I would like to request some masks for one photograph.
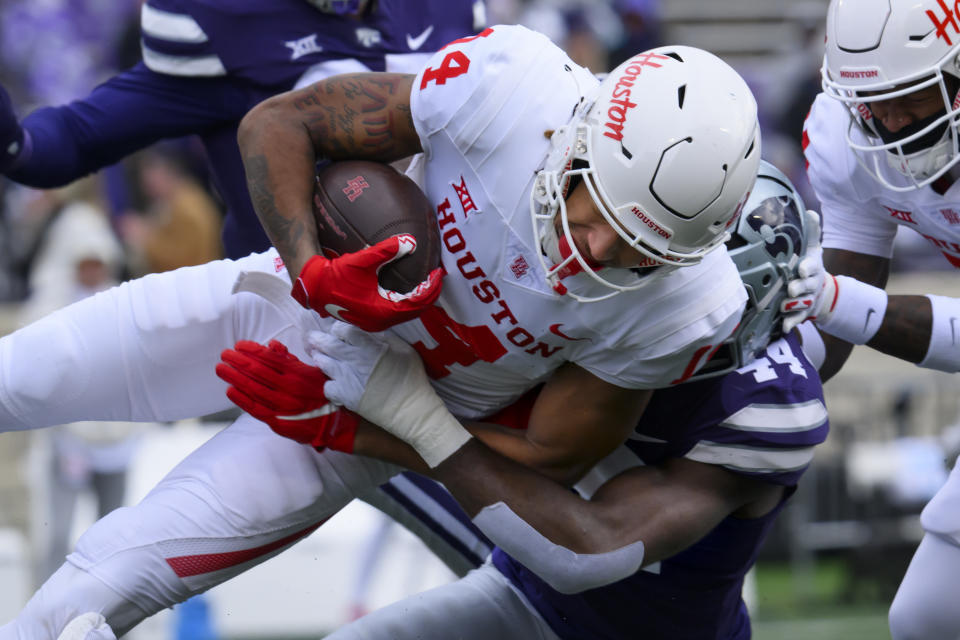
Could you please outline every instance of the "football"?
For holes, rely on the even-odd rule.
[[[415,251],[382,267],[377,278],[383,288],[403,293],[411,291],[440,264],[439,233],[433,208],[416,183],[387,164],[364,161],[342,161],[329,163],[319,169],[316,177],[313,206],[319,241],[326,257],[331,258],[357,251],[397,234],[410,233],[418,243]]]

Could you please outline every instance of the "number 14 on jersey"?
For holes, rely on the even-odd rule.
[[[446,54],[439,67],[429,67],[424,70],[420,86],[421,90],[425,89],[431,81],[439,85],[445,85],[448,80],[459,76],[467,72],[470,65],[470,61],[466,54],[459,50],[453,50]],[[452,45],[469,42],[478,38],[490,36],[493,32],[493,28],[488,28],[477,35],[458,39],[447,44],[441,51]]]

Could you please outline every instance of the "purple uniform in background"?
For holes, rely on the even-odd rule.
[[[86,94],[92,87],[118,68],[115,49],[126,29],[135,19],[139,4],[134,0],[87,1],[81,2],[38,2],[34,0],[4,0],[0,5],[0,77],[12,82],[14,91],[33,104],[60,104]]]
[[[302,0],[148,0],[142,9],[143,62],[100,85],[87,97],[64,106],[40,108],[21,122],[32,140],[8,177],[25,185],[43,188],[58,187],[111,164],[159,140],[195,134],[201,137],[209,159],[211,174],[228,210],[222,235],[228,257],[237,258],[270,246],[250,203],[236,140],[236,127],[246,111],[269,96],[294,88],[307,72],[314,81],[326,75],[351,71],[384,71],[416,72],[428,54],[451,40],[473,34],[486,25],[482,0],[379,0],[359,18],[324,14]]]
[[[770,345],[765,356],[731,374],[657,391],[627,445],[643,464],[655,464],[669,458],[684,457],[701,462],[720,464],[728,469],[788,487],[788,497],[811,461],[814,446],[824,441],[829,430],[819,375],[803,354],[794,334]],[[750,638],[750,620],[741,596],[743,578],[755,560],[760,546],[787,498],[765,516],[754,519],[726,518],[704,538],[680,553],[611,585],[572,595],[559,594],[497,547],[492,561],[525,596],[561,639],[708,638],[735,640]]]

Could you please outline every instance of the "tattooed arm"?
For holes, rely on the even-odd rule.
[[[241,122],[238,138],[253,206],[269,238],[282,257],[292,277],[300,273],[305,263],[319,251],[312,211],[313,181],[317,159],[362,159],[389,162],[415,154],[421,149],[410,111],[410,94],[414,76],[388,73],[361,73],[335,76],[300,90],[284,93],[263,102],[249,112]]]

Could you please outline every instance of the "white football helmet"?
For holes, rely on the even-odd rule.
[[[693,378],[700,379],[726,373],[747,364],[763,351],[770,342],[780,337],[782,329],[781,302],[787,297],[786,284],[797,276],[796,269],[806,250],[806,221],[804,203],[791,181],[771,163],[762,160],[755,184],[727,243],[727,251],[736,265],[748,295],[748,301],[739,325],[732,336],[724,342],[714,355]]]
[[[821,71],[823,92],[845,103],[851,113],[851,122],[847,134],[847,142],[866,171],[887,188],[897,191],[908,191],[926,186],[945,173],[960,160],[958,141],[960,70],[960,15],[955,15],[956,3],[932,0],[831,0],[827,17],[825,58]],[[933,116],[911,124],[895,134],[887,131],[872,113],[870,104],[904,95],[932,86],[938,86],[944,109]],[[908,184],[892,184],[883,174],[883,165],[888,165],[907,177]],[[866,141],[851,134],[858,129],[866,135]]]
[[[696,263],[725,240],[727,230],[742,205],[755,178],[760,156],[760,133],[755,99],[744,80],[725,62],[704,50],[683,46],[660,47],[634,56],[613,70],[590,95],[584,96],[570,121],[555,131],[544,167],[536,177],[530,201],[535,236],[542,245],[541,260],[551,287],[582,301],[596,301],[643,286],[654,277],[650,269],[594,269],[578,251],[569,231],[565,201],[573,178],[582,179],[602,214],[619,235],[640,253],[636,267],[656,267],[653,274]],[[604,286],[600,295],[583,296],[569,291],[560,280],[565,274],[581,270]],[[556,217],[559,212],[565,243],[558,236]]]

